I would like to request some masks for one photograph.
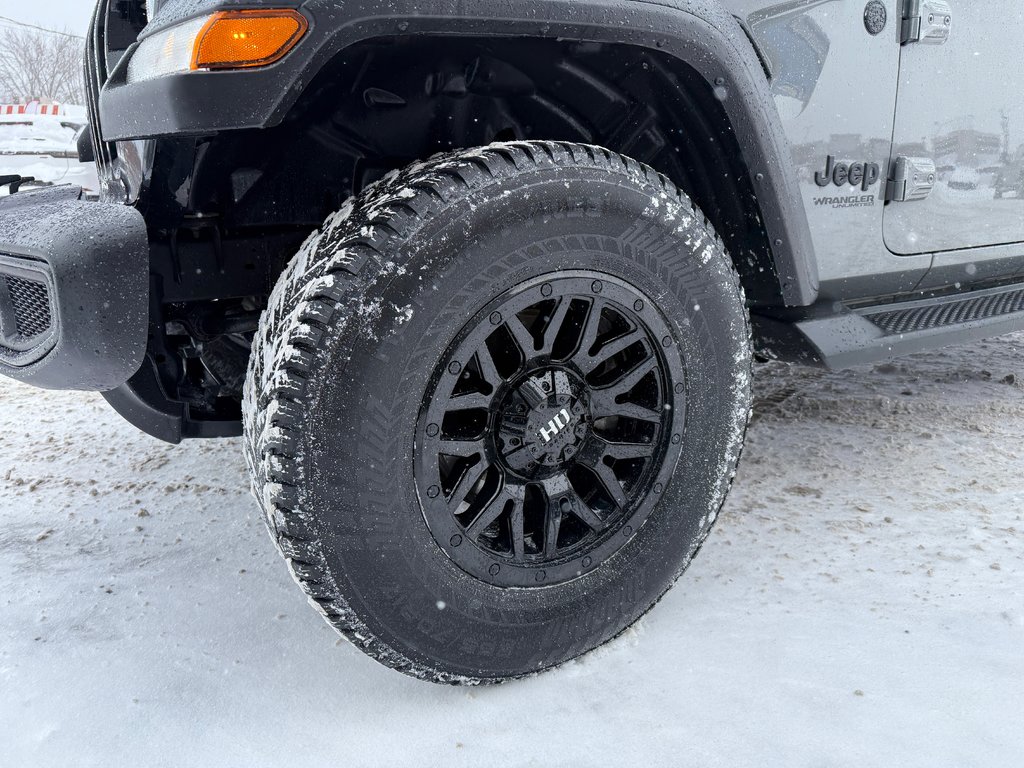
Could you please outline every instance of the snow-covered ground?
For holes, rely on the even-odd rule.
[[[341,641],[306,604],[268,539],[251,500],[237,441],[166,446],[135,433],[93,395],[42,393],[5,381],[0,384],[0,767],[159,766],[544,766],[919,766],[1019,766],[1024,746],[1024,334],[864,369],[833,373],[771,365],[758,370],[756,415],[737,483],[717,528],[688,574],[636,630],[575,664],[521,683],[478,689],[436,688],[378,666]]]

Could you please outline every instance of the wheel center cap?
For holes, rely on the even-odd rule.
[[[591,429],[586,385],[569,371],[558,369],[546,369],[528,376],[510,391],[501,410],[498,434],[498,452],[508,467],[521,476],[533,479],[547,476],[563,470],[575,457]]]

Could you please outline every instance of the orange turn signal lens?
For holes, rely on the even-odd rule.
[[[269,65],[283,58],[299,41],[308,29],[309,25],[305,17],[295,10],[283,9],[279,10],[247,10],[219,12],[211,17],[196,40],[191,65],[191,69],[229,69],[255,67]]]

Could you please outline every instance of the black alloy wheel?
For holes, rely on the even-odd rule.
[[[570,580],[611,558],[644,522],[671,473],[679,452],[685,414],[683,361],[671,331],[651,300],[636,288],[612,276],[589,270],[535,278],[497,298],[467,323],[434,372],[435,384],[425,395],[417,433],[417,489],[426,522],[444,552],[467,573],[496,586],[537,587]]]

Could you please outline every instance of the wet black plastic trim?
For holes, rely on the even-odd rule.
[[[51,308],[51,332],[39,340],[49,346],[21,359],[30,361],[23,365],[15,358],[6,364],[0,357],[0,373],[42,388],[102,391],[118,387],[138,369],[146,347],[148,322],[148,244],[144,218],[133,208],[82,200],[81,188],[67,186],[20,193],[0,200],[0,252],[8,263],[20,264],[46,277]]]

